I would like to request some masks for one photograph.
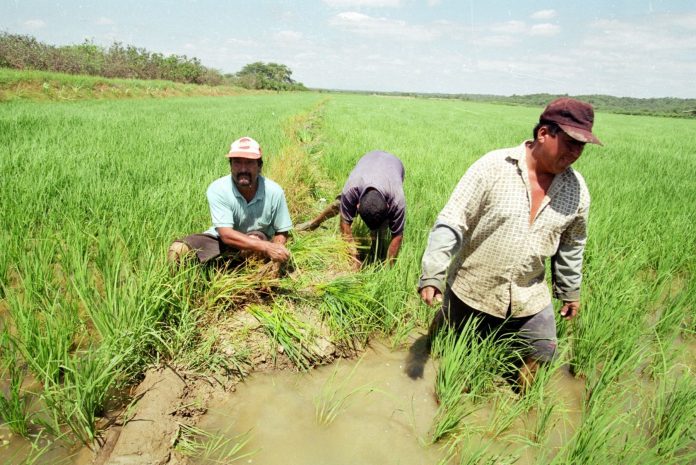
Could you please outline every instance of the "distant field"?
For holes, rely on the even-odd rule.
[[[229,172],[224,155],[232,140],[247,134],[262,143],[268,176],[287,184],[295,224],[306,219],[321,208],[320,199],[336,196],[355,161],[368,150],[381,149],[397,154],[406,165],[407,224],[403,250],[394,269],[361,271],[379,284],[370,295],[390,321],[365,326],[401,345],[411,330],[427,326],[431,310],[421,307],[415,294],[421,258],[430,227],[466,168],[487,151],[520,143],[530,135],[541,109],[455,101],[305,93],[249,96],[152,100],[0,103],[0,221],[0,388],[0,416],[11,430],[35,440],[39,427],[28,422],[27,401],[36,402],[48,432],[70,431],[70,436],[89,444],[99,432],[98,421],[114,389],[136,382],[146,365],[184,354],[199,354],[204,317],[193,310],[212,308],[185,276],[171,277],[165,262],[166,248],[174,238],[208,229],[210,220],[204,193],[209,182]],[[461,446],[474,438],[504,446],[505,455],[518,456],[530,448],[537,463],[687,463],[696,459],[694,333],[696,329],[696,182],[696,120],[598,114],[594,128],[606,147],[589,146],[575,166],[584,176],[593,195],[580,320],[559,326],[563,358],[586,383],[580,425],[566,425],[550,385],[543,379],[534,397],[518,411],[510,408],[516,396],[495,389],[476,400],[463,395],[461,402],[472,406],[508,399],[500,425],[462,423],[443,438]],[[516,426],[514,436],[501,425],[527,417],[530,412],[553,423]],[[546,442],[552,425],[565,430],[562,442],[549,446]],[[42,400],[19,387],[25,378],[37,381]],[[213,343],[195,369],[208,370],[217,347]],[[302,151],[304,166],[283,155]],[[467,462],[464,449],[459,463],[512,463],[508,462]],[[206,282],[206,292],[216,286],[215,278]],[[244,303],[231,309],[245,312]],[[266,315],[255,306],[254,315]]]

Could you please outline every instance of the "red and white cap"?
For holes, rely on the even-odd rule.
[[[262,159],[262,152],[260,146],[255,140],[249,137],[242,137],[231,144],[230,152],[225,157],[230,158]]]

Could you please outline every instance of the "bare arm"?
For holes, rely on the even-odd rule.
[[[391,265],[395,262],[395,260],[399,253],[403,237],[403,235],[397,235],[392,237],[387,252],[387,263]]]
[[[357,249],[352,233],[352,229],[351,224],[347,222],[341,218],[340,225],[340,229],[343,239],[349,244],[350,248],[350,252],[352,257],[354,261],[354,267],[359,270],[361,263],[358,258],[358,254]]]
[[[271,242],[277,244],[284,245],[287,243],[288,237],[288,232],[279,232],[272,238]]]
[[[290,256],[290,252],[284,246],[285,241],[281,242],[276,241],[277,235],[273,237],[273,242],[262,240],[256,238],[240,232],[228,227],[218,227],[217,230],[223,243],[240,250],[246,250],[258,253],[267,257],[274,261],[280,262],[284,262],[288,260]]]

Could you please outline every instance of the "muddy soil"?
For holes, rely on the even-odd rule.
[[[211,376],[186,372],[171,366],[153,368],[147,371],[141,384],[135,389],[131,405],[118,415],[118,419],[105,432],[92,461],[96,465],[179,465],[192,463],[185,455],[177,451],[176,447],[181,438],[182,425],[195,426],[202,415],[207,412],[210,399],[233,392],[240,381],[253,372],[297,371],[291,360],[285,355],[282,347],[274,344],[254,317],[245,310],[240,310],[222,316],[214,325],[218,334],[217,351],[228,357],[238,357],[239,348],[243,347],[246,353],[242,372],[230,372],[223,376]],[[339,348],[330,342],[327,331],[311,312],[300,312],[304,321],[319,329],[319,334],[313,343],[312,352],[317,356],[314,360],[315,366],[329,364],[339,357],[350,357],[356,354],[354,349]]]

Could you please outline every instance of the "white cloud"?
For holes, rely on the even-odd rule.
[[[32,19],[24,22],[23,25],[25,27],[32,30],[37,30],[45,27],[46,25],[45,21],[44,21],[40,19]]]
[[[427,5],[431,7],[436,6],[441,4],[443,2],[440,0],[427,0]]]
[[[540,20],[548,20],[556,17],[558,15],[557,14],[556,10],[551,9],[547,9],[545,10],[540,10],[535,12],[531,15],[530,16],[531,19]]]
[[[385,18],[372,17],[361,13],[353,12],[344,12],[336,15],[329,20],[329,24],[334,27],[359,35],[370,37],[384,37],[407,41],[430,41],[440,36],[440,33],[434,29],[418,25],[410,25],[404,21]]]
[[[258,45],[258,43],[252,40],[244,39],[230,38],[225,41],[225,43],[232,46],[243,47],[252,47]]]
[[[323,0],[324,3],[330,6],[335,8],[356,7],[399,7],[402,0]]]
[[[495,33],[506,34],[521,34],[526,32],[528,28],[524,22],[515,20],[511,20],[504,23],[498,23],[491,26],[490,30]]]
[[[107,17],[99,17],[95,22],[96,25],[113,25],[114,23],[115,22],[111,19]]]
[[[274,34],[275,39],[282,42],[297,42],[303,39],[303,34],[299,32],[295,31],[287,30],[283,30],[285,31],[280,31]]]
[[[541,24],[537,24],[532,26],[529,33],[532,36],[550,37],[560,34],[560,26],[548,23],[543,23]]]

